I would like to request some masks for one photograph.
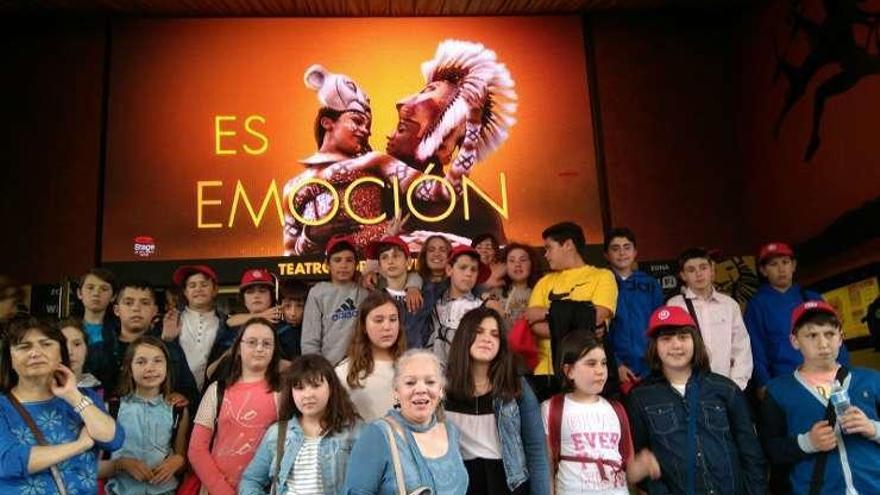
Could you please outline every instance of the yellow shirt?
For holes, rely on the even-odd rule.
[[[613,315],[616,309],[618,290],[613,273],[609,270],[586,265],[586,266],[549,273],[540,279],[532,291],[528,307],[549,308],[551,299],[556,300],[591,301],[594,305],[609,309]],[[538,338],[538,348],[539,362],[533,373],[537,375],[552,375],[553,371],[550,356],[550,339]]]

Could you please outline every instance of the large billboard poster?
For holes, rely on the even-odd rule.
[[[415,249],[430,233],[443,232],[459,242],[488,231],[502,239],[539,243],[541,229],[560,220],[573,220],[583,225],[594,243],[602,229],[583,37],[578,17],[500,18],[240,19],[122,21],[114,24],[111,53],[102,254],[103,262],[319,256],[327,239],[334,234],[351,234],[361,246],[382,235],[396,215],[403,219],[402,233]]]

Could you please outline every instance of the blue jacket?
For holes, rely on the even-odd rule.
[[[664,298],[660,284],[654,277],[642,271],[635,271],[625,280],[615,273],[615,277],[618,287],[617,308],[610,327],[610,339],[614,354],[619,364],[624,364],[640,377],[645,377],[650,371],[645,359],[647,344],[646,330],[650,316],[654,310],[663,304]]]
[[[767,386],[767,395],[762,404],[761,437],[767,454],[772,462],[794,464],[790,476],[794,494],[808,494],[816,455],[805,451],[803,445],[809,448],[809,441],[798,438],[809,431],[815,423],[824,418],[828,401],[803,381],[798,372],[770,380]],[[821,494],[840,495],[848,492],[847,478],[852,480],[851,488],[864,495],[880,493],[880,397],[880,372],[861,368],[853,368],[842,385],[848,390],[851,404],[859,408],[874,422],[877,432],[873,439],[868,439],[859,434],[843,434],[837,429],[838,447],[827,454],[827,461]]]
[[[749,301],[744,317],[744,322],[749,333],[754,364],[753,381],[756,386],[764,386],[772,378],[793,373],[803,362],[803,357],[791,344],[789,338],[791,331],[791,316],[793,309],[807,300],[822,300],[818,293],[804,290],[795,283],[786,292],[780,292],[765,282]],[[841,364],[847,364],[849,360],[845,346],[842,346],[838,360]]]
[[[304,440],[304,434],[300,424],[296,417],[288,421],[278,479],[274,479],[277,459],[276,458],[279,423],[275,423],[268,428],[253,458],[243,473],[238,490],[238,495],[263,495],[270,492],[269,485],[274,485],[276,495],[286,495],[286,483],[291,474],[295,461]],[[319,451],[323,490],[325,494],[343,494],[343,485],[352,448],[362,426],[358,424],[353,428],[322,437],[320,441]]]
[[[550,493],[550,472],[545,437],[541,418],[540,405],[527,382],[521,378],[523,390],[521,397],[517,400],[503,401],[499,398],[492,396],[490,405],[481,397],[473,397],[462,400],[447,399],[446,410],[453,413],[470,414],[486,414],[489,407],[494,415],[500,444],[507,485],[511,492],[528,480],[531,495],[545,495]],[[449,420],[455,423],[455,415],[450,415]]]
[[[677,392],[662,374],[652,374],[629,394],[628,412],[632,428],[635,451],[648,447],[658,459],[663,478],[643,482],[642,488],[650,494],[672,494],[763,495],[766,491],[764,459],[754,428],[745,396],[732,380],[717,374],[694,371],[687,384],[684,398]]]

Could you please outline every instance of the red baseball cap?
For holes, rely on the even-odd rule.
[[[275,284],[275,278],[265,269],[249,269],[244,272],[241,278],[239,290],[243,292],[247,288],[251,286],[262,285],[274,288]]]
[[[654,311],[650,317],[647,333],[648,337],[654,337],[660,329],[666,327],[697,326],[690,314],[683,308],[676,306],[661,306]]]
[[[401,249],[407,258],[409,258],[411,254],[407,244],[400,236],[388,236],[379,240],[370,242],[366,249],[366,255],[367,259],[378,259],[378,254],[380,247],[387,245],[392,245]]]
[[[477,284],[480,284],[486,281],[491,275],[491,268],[480,261],[480,254],[475,248],[465,245],[458,245],[453,248],[450,253],[448,259],[448,264],[453,265],[458,257],[464,254],[470,255],[476,258],[478,263],[478,269]]]
[[[817,301],[808,301],[801,304],[794,309],[791,316],[791,332],[795,334],[795,329],[803,317],[811,313],[825,313],[840,318],[833,306],[822,300]]]
[[[185,285],[187,279],[194,274],[200,273],[212,280],[215,284],[219,282],[217,276],[213,269],[205,265],[185,265],[177,268],[174,272],[172,278],[174,284],[181,287]]]
[[[330,238],[327,244],[325,251],[326,256],[330,257],[329,256],[337,251],[337,247],[341,245],[349,249],[355,253],[355,256],[357,256],[357,249],[353,238],[349,236],[338,235]]]
[[[788,244],[780,242],[772,242],[764,245],[759,249],[758,262],[759,264],[770,258],[777,256],[783,256],[794,257],[794,252]]]

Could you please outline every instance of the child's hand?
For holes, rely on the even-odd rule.
[[[170,342],[177,338],[180,335],[181,329],[179,321],[179,311],[175,308],[169,308],[163,319],[163,325],[161,339],[166,342]]]
[[[148,479],[150,484],[159,484],[168,480],[179,470],[184,466],[185,462],[183,456],[177,454],[173,454],[169,456],[152,471],[152,477]]]
[[[505,313],[502,301],[493,297],[488,298],[490,299],[485,300],[484,304],[486,307],[494,310],[504,317]]]
[[[421,308],[423,304],[423,300],[421,291],[416,287],[410,287],[406,289],[406,300],[407,312],[414,313]]]
[[[189,405],[189,400],[182,394],[178,392],[173,392],[167,397],[167,402],[173,407],[185,407]]]
[[[361,281],[361,285],[365,288],[369,290],[376,290],[377,288],[379,274],[375,271],[367,271],[362,274]]]
[[[138,459],[127,457],[121,457],[115,460],[114,465],[116,472],[123,471],[133,478],[138,481],[145,481],[150,480],[153,476],[153,472],[145,463]]]
[[[860,434],[869,439],[874,438],[877,433],[875,423],[868,418],[861,409],[855,406],[850,406],[840,418],[840,423],[841,427],[846,434]]]
[[[630,368],[622,364],[618,365],[619,378],[621,382],[628,382],[637,380],[637,377]]]
[[[277,324],[281,319],[282,315],[282,311],[280,306],[275,306],[267,309],[262,312],[255,315],[265,319],[266,319],[272,322],[273,324]]]
[[[808,437],[813,448],[814,448],[821,452],[829,451],[836,448],[837,439],[833,427],[829,425],[828,421],[823,419],[823,420],[817,422],[813,425],[808,434]]]
[[[660,478],[661,474],[659,463],[656,458],[650,450],[646,448],[639,451],[627,465],[627,480],[631,483],[637,483],[646,477],[656,480]]]

